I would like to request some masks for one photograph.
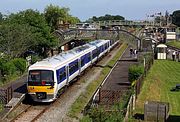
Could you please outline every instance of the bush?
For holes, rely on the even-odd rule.
[[[14,64],[17,70],[18,71],[22,74],[23,73],[26,71],[26,60],[21,58],[16,58],[11,61],[14,63]]]
[[[16,67],[12,61],[8,61],[10,62],[5,63],[3,67],[3,74],[6,75],[11,75],[15,74],[16,70],[17,70]]]
[[[79,121],[82,122],[92,122],[92,119],[87,115],[88,116],[83,116],[83,118]]]
[[[2,75],[5,76],[5,75],[8,76],[12,75],[17,74],[18,70],[20,73],[24,73],[26,70],[26,60],[21,58],[17,58],[13,59],[9,61],[3,60],[5,59],[0,59],[0,70],[2,71]]]
[[[3,70],[3,65],[7,62],[2,58],[0,58],[0,70]]]
[[[144,57],[146,61],[146,63],[151,61],[153,57],[152,55],[154,55],[150,52],[145,53],[143,55],[143,53],[139,55],[138,60],[142,65],[144,62]]]
[[[141,74],[142,75],[144,72],[144,67],[141,65],[133,65],[129,67],[129,72],[128,73],[129,77],[128,75],[129,80],[131,83],[139,78]]]
[[[33,64],[38,61],[42,60],[42,58],[36,55],[32,55],[31,58],[31,64]]]
[[[104,108],[91,108],[87,116],[86,116],[79,122],[90,122],[88,121],[97,122],[122,122],[124,118],[123,113],[124,112],[120,111],[124,109],[120,109],[119,105],[116,109],[112,107],[112,111],[106,112]]]

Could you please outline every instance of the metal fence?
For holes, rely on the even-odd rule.
[[[124,122],[128,122],[130,116],[131,117],[133,115],[133,111],[135,107],[135,99],[136,99],[134,95],[132,95],[129,100],[126,111],[125,117],[124,118]]]
[[[99,105],[113,105],[121,101],[124,96],[129,92],[128,87],[126,88],[128,89],[117,90],[119,91],[107,90],[100,90],[99,95]]]
[[[12,95],[13,91],[12,93],[12,87],[10,87],[12,86],[8,87],[5,89],[0,88],[0,100],[1,104],[6,104],[12,99]]]
[[[145,62],[144,73],[140,76],[136,82],[135,87],[135,89],[136,99],[138,95],[141,91],[141,89],[143,84],[144,76],[145,78],[147,74],[154,62],[154,55],[153,52],[150,56],[150,59],[149,60]]]

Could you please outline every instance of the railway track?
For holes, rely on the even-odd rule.
[[[48,105],[48,104],[46,105],[34,105],[36,106],[31,105],[27,105],[27,107],[23,110],[15,117],[11,120],[9,121],[12,122],[33,122],[37,120],[44,112],[50,108],[52,104]]]

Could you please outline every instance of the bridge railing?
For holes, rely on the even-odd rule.
[[[132,25],[139,26],[160,26],[160,23],[156,23],[155,21],[145,21],[141,20],[137,21],[121,20],[112,20],[108,21],[101,21],[93,22],[92,24],[100,26],[114,26],[112,25],[116,26],[114,25],[120,26],[124,26],[122,25],[127,26],[134,26]]]
[[[149,20],[150,21],[146,20],[106,20],[108,21],[103,21],[89,22],[96,27],[109,26],[160,26],[161,24],[156,22],[152,20],[151,21]],[[77,29],[77,26],[74,24],[69,26],[71,27],[69,28],[73,29]]]
[[[83,39],[87,39],[87,38],[92,40],[99,39],[105,39],[114,40],[118,40],[120,39],[120,35],[124,35],[125,33],[134,37],[136,41],[136,43],[141,41],[141,39],[129,32],[125,30],[115,29],[117,30],[111,29],[70,29],[72,30],[64,31],[58,31],[60,30],[55,31],[56,33],[59,38],[59,46],[61,46],[73,40],[75,40],[79,39],[79,40]],[[138,46],[137,49],[139,49]]]

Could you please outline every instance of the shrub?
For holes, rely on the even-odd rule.
[[[11,61],[14,63],[14,64],[18,72],[19,71],[20,73],[24,73],[26,70],[26,60],[21,58],[16,58]]]
[[[144,73],[144,67],[141,65],[131,65],[129,68],[128,76],[129,75],[128,77],[130,82],[132,83],[133,81],[138,79],[140,75]]]
[[[16,70],[16,67],[12,61],[8,61],[10,62],[5,63],[3,67],[3,71],[4,75],[11,75],[15,74]]]
[[[144,62],[144,57],[146,61],[146,63],[151,61],[153,57],[153,54],[150,52],[148,52],[146,53],[142,54],[144,53],[140,54],[139,55],[138,60],[142,65]]]
[[[32,55],[31,58],[31,64],[35,64],[34,63],[41,60],[42,58],[36,55]]]
[[[82,122],[92,122],[92,119],[87,115],[88,116],[83,116],[83,118],[79,121]]]
[[[121,107],[117,107],[116,109],[112,107],[112,111],[106,112],[105,109],[100,107],[101,108],[91,108],[87,116],[80,121],[83,122],[87,122],[91,121],[94,122],[122,122],[124,118],[122,110],[124,110],[119,108]]]
[[[0,70],[3,70],[3,65],[7,62],[2,58],[0,58]]]

